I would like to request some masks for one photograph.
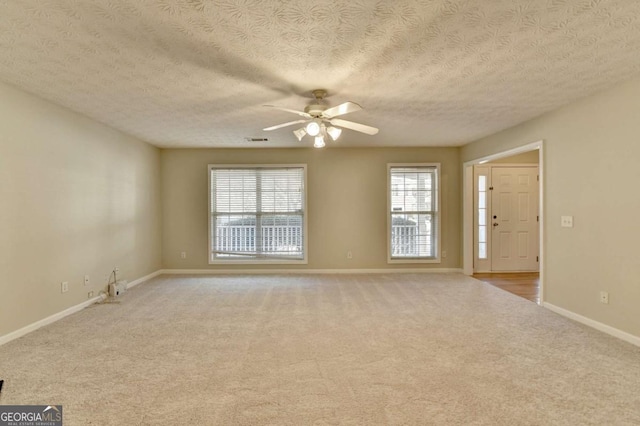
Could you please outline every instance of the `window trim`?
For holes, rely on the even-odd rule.
[[[441,190],[441,163],[387,163],[387,209],[386,213],[387,219],[387,236],[386,240],[387,254],[387,264],[415,264],[419,263],[426,264],[430,263],[433,264],[441,263],[441,227],[442,217]],[[436,236],[435,240],[436,246],[436,256],[433,258],[393,258],[391,255],[391,242],[392,216],[391,207],[392,197],[391,168],[406,168],[417,167],[432,167],[436,169],[436,211]]]
[[[308,221],[307,198],[308,187],[307,182],[307,164],[209,164],[207,175],[208,198],[207,209],[208,233],[207,232],[208,248],[207,254],[208,260],[208,264],[213,265],[228,264],[241,264],[245,265],[254,264],[279,264],[283,265],[304,264],[308,264]],[[303,177],[304,193],[302,198],[303,238],[303,259],[261,258],[233,259],[216,259],[212,258],[212,224],[211,199],[212,195],[211,180],[211,173],[213,169],[258,169],[261,168],[265,169],[288,168],[301,168],[303,171]]]

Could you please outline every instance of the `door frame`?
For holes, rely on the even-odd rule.
[[[464,162],[463,165],[463,273],[466,275],[473,275],[474,249],[473,201],[474,191],[474,178],[473,165],[482,164],[498,159],[515,155],[534,150],[538,150],[539,160],[539,202],[538,206],[540,214],[539,231],[539,264],[540,276],[539,280],[540,290],[540,305],[546,301],[544,291],[544,281],[545,271],[544,264],[545,256],[544,219],[545,215],[544,204],[544,140],[539,141],[527,144],[514,148]]]

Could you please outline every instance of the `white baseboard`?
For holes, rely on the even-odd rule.
[[[79,311],[103,299],[105,296],[98,296],[74,306],[45,318],[15,331],[0,337],[0,345],[2,345],[25,335],[42,327],[50,324]]]
[[[383,274],[406,273],[462,273],[462,269],[458,268],[391,268],[387,269],[165,269],[161,271],[162,274],[171,275],[248,275],[287,274]]]
[[[542,306],[552,311],[568,318],[576,321],[610,335],[640,347],[640,337],[631,334],[618,329],[583,316],[568,310],[559,307],[547,302],[543,302]]]
[[[90,299],[89,299],[79,304],[28,325],[15,331],[9,333],[0,337],[0,345],[2,345],[25,335],[42,327],[53,323],[59,320],[77,312],[87,307],[104,299],[107,296],[101,295]],[[130,288],[141,283],[161,274],[163,270],[158,270],[148,275],[133,281],[127,284],[127,288]]]
[[[129,289],[139,284],[149,280],[163,273],[163,270],[158,270],[154,272],[143,277],[137,279],[131,282],[127,283],[127,289]]]

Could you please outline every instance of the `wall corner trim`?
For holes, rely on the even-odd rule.
[[[610,326],[570,311],[559,307],[547,302],[543,302],[542,306],[556,313],[573,320],[620,339],[639,347],[640,347],[640,337],[631,334]]]
[[[53,323],[75,313],[104,299],[104,296],[100,295],[47,317],[14,331],[0,337],[0,346],[11,341],[19,338],[40,328]],[[153,278],[161,274],[163,270],[158,270],[152,273],[128,283],[127,289]]]

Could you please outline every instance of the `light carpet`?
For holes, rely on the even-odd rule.
[[[640,348],[569,320],[514,295],[460,274],[379,274],[373,275],[195,276],[162,276],[133,288],[114,303],[96,305],[0,347],[0,378],[6,379],[0,404],[63,404],[65,425],[601,425],[640,425]]]

